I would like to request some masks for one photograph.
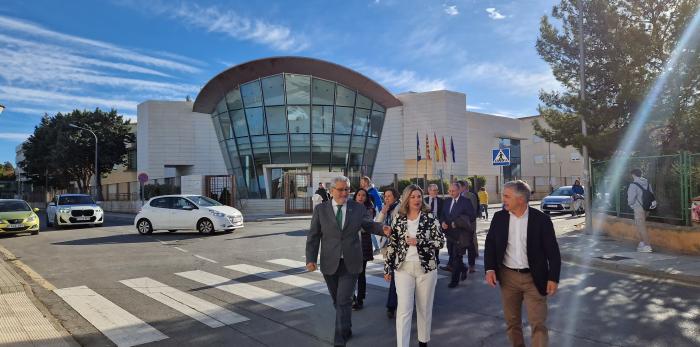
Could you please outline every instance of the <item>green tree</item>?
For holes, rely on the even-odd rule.
[[[10,161],[6,161],[2,166],[0,170],[0,179],[5,180],[13,180],[16,178],[15,174],[15,170],[13,165]]]
[[[39,184],[44,185],[46,181],[51,186],[59,188],[65,188],[69,186],[71,181],[75,181],[81,191],[86,191],[94,172],[94,163],[95,143],[94,138],[89,132],[69,127],[70,123],[93,130],[98,138],[99,174],[103,175],[112,171],[115,165],[120,165],[126,163],[127,144],[135,142],[135,137],[130,131],[130,121],[126,120],[113,109],[108,112],[103,111],[98,108],[93,111],[77,110],[67,114],[58,113],[54,116],[45,115],[35,128],[34,132],[22,146],[26,160],[18,163],[29,177]]]
[[[584,0],[582,14],[578,11],[578,0],[563,0],[552,9],[551,18],[543,15],[536,47],[539,54],[551,67],[554,75],[564,88],[558,91],[541,91],[539,110],[544,119],[544,125],[538,121],[533,122],[537,135],[562,146],[571,145],[579,149],[585,144],[593,158],[604,159],[614,154],[624,134],[653,83],[660,74],[688,24],[699,7],[699,0]],[[663,93],[654,106],[654,115],[637,138],[636,151],[672,153],[682,149],[700,150],[700,106],[697,101],[700,96],[697,91],[700,84],[700,64],[697,47],[692,47],[684,52]],[[585,50],[585,102],[579,96],[579,38],[578,21],[581,15],[584,19],[583,33]],[[581,114],[587,120],[588,137],[581,136]]]

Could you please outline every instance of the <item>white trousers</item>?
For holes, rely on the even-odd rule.
[[[429,342],[430,338],[435,287],[437,282],[437,271],[435,270],[425,273],[422,268],[419,261],[405,261],[395,272],[395,280],[398,303],[396,314],[397,347],[409,347],[410,341],[412,318],[414,307],[414,296],[416,309],[418,340],[421,342]]]

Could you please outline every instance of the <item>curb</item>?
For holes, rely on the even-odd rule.
[[[616,263],[611,262],[596,258],[586,259],[578,255],[566,253],[562,253],[561,257],[563,261],[567,261],[575,264],[581,266],[626,273],[641,275],[656,278],[670,280],[684,284],[695,286],[700,286],[700,276],[684,274],[675,274],[661,270],[656,270]]]

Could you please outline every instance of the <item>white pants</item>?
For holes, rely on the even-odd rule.
[[[646,219],[649,213],[640,206],[633,207],[634,214],[634,218],[641,241],[645,243],[646,245],[650,245],[649,241],[650,242],[646,227]]]
[[[408,347],[410,343],[411,328],[414,305],[414,295],[417,317],[417,324],[418,340],[421,342],[429,342],[430,336],[435,287],[437,282],[437,271],[435,270],[425,273],[419,261],[406,261],[395,272],[395,280],[398,303],[396,314],[397,347]]]

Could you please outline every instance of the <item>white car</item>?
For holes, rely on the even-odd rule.
[[[196,230],[202,233],[213,233],[217,231],[231,231],[243,227],[243,217],[240,211],[232,207],[224,205],[214,200],[204,196],[192,195],[169,195],[155,197],[146,202],[137,215],[134,221],[134,226],[140,234],[149,234],[156,230],[168,230],[172,232],[179,230]]]
[[[91,196],[84,194],[62,194],[56,196],[49,203],[46,210],[47,225],[56,228],[68,225],[102,225],[104,222],[104,212],[100,206],[95,202]]]

